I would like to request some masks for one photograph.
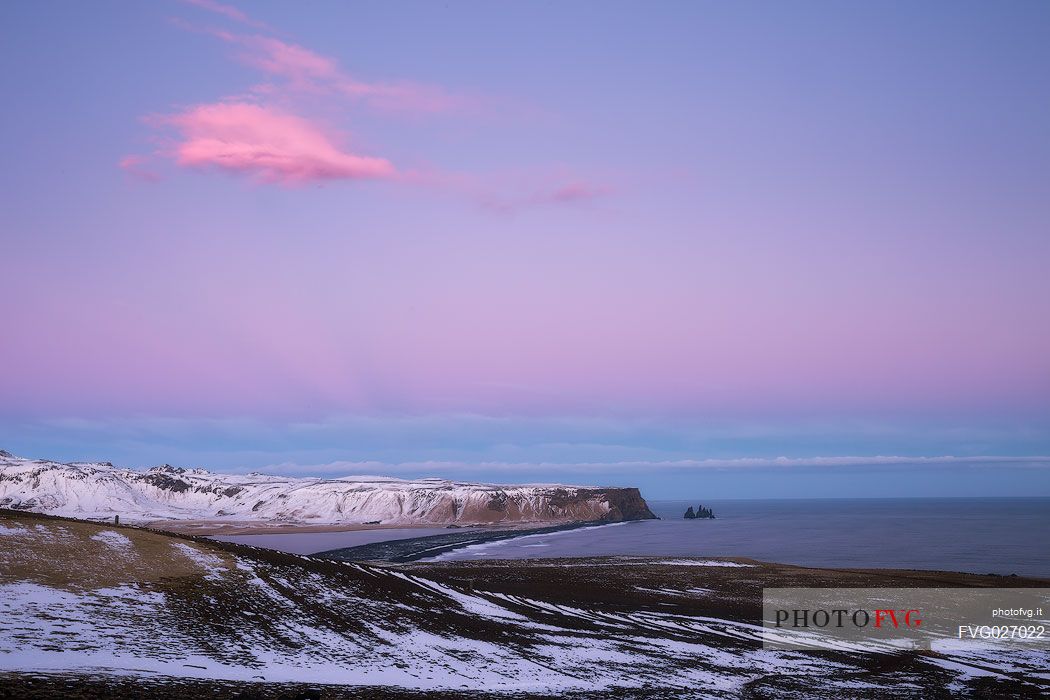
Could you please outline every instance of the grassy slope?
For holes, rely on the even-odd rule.
[[[544,694],[601,688],[595,695],[677,697],[695,691],[706,697],[786,697],[803,688],[807,697],[971,697],[984,691],[988,697],[1035,696],[1023,668],[969,679],[947,672],[915,654],[852,657],[828,653],[768,653],[749,636],[748,624],[757,621],[762,585],[910,586],[981,585],[1040,585],[1032,580],[923,572],[852,572],[759,564],[747,568],[672,566],[622,559],[551,561],[420,564],[384,567],[333,562],[143,530],[7,512],[0,517],[0,623],[0,669],[36,669],[2,677],[0,689],[42,697],[67,697],[70,672],[77,692],[126,698],[140,691],[153,698],[190,692],[221,696],[251,693],[268,698],[313,686],[330,698],[362,691],[400,698],[428,690],[472,695],[478,688]],[[725,619],[724,625],[700,621],[701,617]]]

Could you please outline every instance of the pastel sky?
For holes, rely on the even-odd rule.
[[[514,482],[551,481],[640,485],[649,497],[1050,495],[1050,41],[1050,5],[1044,2],[734,3],[251,2],[172,0],[166,2],[2,3],[0,204],[0,447],[26,456],[310,474],[383,473]]]

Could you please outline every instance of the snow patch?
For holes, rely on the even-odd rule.
[[[669,588],[651,588],[640,586],[634,586],[634,589],[645,592],[659,593],[667,595],[690,597],[712,593],[713,589],[701,588],[697,587],[684,590]]]
[[[708,567],[743,568],[753,568],[754,565],[738,563],[729,561],[713,560],[675,559],[673,560],[664,560],[649,562],[644,562],[656,565],[685,566]],[[634,563],[644,563],[642,562],[631,562]]]
[[[205,571],[207,579],[213,579],[222,576],[227,569],[223,564],[223,559],[216,555],[208,553],[184,543],[176,542],[171,546],[184,556],[188,558]]]
[[[132,541],[124,535],[118,532],[111,530],[105,530],[91,536],[90,540],[101,542],[119,551],[128,551],[132,546]]]

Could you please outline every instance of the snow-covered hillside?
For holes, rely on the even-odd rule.
[[[337,524],[380,523],[397,525],[544,522],[645,519],[654,517],[636,489],[579,487],[554,485],[500,486],[432,479],[410,480],[372,476],[356,476],[333,479],[280,477],[257,474],[237,475],[212,473],[202,469],[183,469],[166,465],[143,471],[119,468],[107,463],[66,463],[20,458],[0,450],[0,507],[85,518],[112,518],[115,514],[132,523],[167,519],[304,524]]]
[[[882,654],[851,652],[841,641],[812,639],[821,651],[784,651],[762,648],[767,631],[760,624],[762,587],[793,584],[915,585],[918,572],[847,572],[706,559],[647,560],[629,558],[450,563],[385,566],[298,556],[139,529],[53,519],[32,514],[0,513],[0,697],[67,698],[307,697],[466,698],[510,697],[767,699],[1046,698],[1050,651],[993,644],[969,647],[949,638],[934,640],[929,651]],[[987,577],[928,573],[967,586],[988,586]],[[277,683],[311,684],[310,693],[278,689]]]

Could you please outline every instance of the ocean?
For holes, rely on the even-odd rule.
[[[695,501],[648,501],[651,508],[662,520],[634,522],[509,539],[443,553],[441,560],[637,555],[642,556],[743,556],[760,560],[809,566],[924,569],[1050,577],[1050,498],[912,498],[906,499],[736,500],[703,501],[717,515],[714,520],[683,520],[682,515]]]
[[[809,566],[924,569],[1050,577],[1050,498],[914,498],[906,499],[726,500],[703,501],[717,516],[712,520],[683,520],[686,507],[701,505],[694,501],[647,501],[660,520],[629,522],[518,537],[459,548],[434,558],[439,560],[502,559],[633,555],[640,556],[741,556],[767,561]],[[371,530],[352,532],[224,536],[217,539],[305,554],[392,540],[465,533],[441,528]]]

